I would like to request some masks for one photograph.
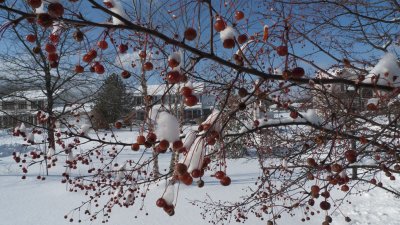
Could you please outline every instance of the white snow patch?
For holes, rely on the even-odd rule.
[[[367,105],[372,104],[376,106],[378,105],[379,99],[380,98],[370,98],[372,99],[368,99]]]
[[[26,127],[24,123],[21,123],[19,129],[18,129],[20,133],[26,133]]]
[[[91,125],[89,124],[83,124],[81,127],[80,132],[79,130],[80,134],[81,134],[85,136],[87,136],[89,131],[90,131]]]
[[[167,187],[163,196],[163,198],[168,205],[172,205],[174,201],[175,193],[175,185],[170,182],[167,186]]]
[[[120,0],[107,0],[103,2],[109,2],[114,6],[109,10],[116,14],[120,15],[123,18],[127,20],[129,20],[129,18],[126,13],[124,9]],[[124,23],[119,19],[113,16],[112,19],[114,25],[123,25]]]
[[[193,130],[189,130],[185,137],[183,141],[183,146],[188,150],[189,150],[196,138],[196,134],[197,132]]]
[[[386,53],[383,57],[377,64],[370,72],[365,81],[365,83],[372,83],[380,85],[386,85],[390,86],[399,87],[400,85],[400,79],[397,79],[400,74],[400,67],[398,63],[397,59],[395,55],[391,53]]]
[[[237,33],[231,26],[227,26],[225,29],[220,32],[220,38],[222,41],[223,43],[226,40],[230,39],[234,39],[237,34]]]
[[[179,140],[179,132],[180,134],[179,127],[179,123],[176,117],[166,112],[161,112],[158,117],[157,120],[157,127],[156,132],[157,136],[160,140],[164,140],[163,139],[167,140],[171,143],[177,140]]]
[[[221,123],[218,121],[216,121],[220,112],[219,110],[213,110],[213,111],[202,124],[203,125],[207,124],[212,125],[212,127],[215,131],[220,132],[222,128]]]
[[[187,167],[188,165],[188,171],[189,173],[196,169],[199,169],[201,166],[204,158],[205,152],[205,141],[203,137],[197,137],[194,142],[191,146],[189,151],[187,155],[181,161],[181,163],[184,163]]]
[[[53,157],[55,153],[55,149],[53,148],[49,148],[47,152],[47,158],[49,158],[49,159]]]

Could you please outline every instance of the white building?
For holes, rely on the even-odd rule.
[[[47,97],[43,90],[29,90],[25,91],[17,91],[0,98],[0,128],[9,128],[14,127],[23,122],[24,122],[26,126],[38,125],[37,112],[40,110],[45,112],[47,105]],[[53,112],[60,117],[57,123],[57,127],[62,127],[69,123],[79,120],[82,122],[88,122],[88,115],[94,106],[91,104],[66,104],[66,101],[62,100],[58,95],[67,95],[66,91],[62,90],[56,91],[56,96],[53,108]]]
[[[37,111],[45,107],[46,97],[45,93],[39,90],[30,90],[26,91],[20,91],[14,92],[8,95],[1,98],[0,111],[1,109],[0,118],[0,126],[4,128],[8,127],[12,127],[19,123],[19,121],[26,121],[27,124],[37,124],[37,120],[36,115]]]
[[[181,113],[180,107],[183,100],[183,96],[178,92],[183,85],[175,85],[172,87],[165,84],[159,84],[155,85],[147,85],[147,95],[152,96],[152,104],[154,104],[154,107],[158,107],[162,105],[168,108],[176,111],[178,115]],[[194,95],[199,99],[198,103],[194,106],[190,107],[188,106],[184,106],[184,122],[193,122],[199,118],[204,118],[208,116],[211,112],[214,107],[215,101],[215,96],[209,94],[206,89],[204,83],[193,83],[192,86]],[[138,89],[132,92],[135,115],[135,120],[143,120],[145,112],[144,103],[145,97],[142,88],[138,88]]]

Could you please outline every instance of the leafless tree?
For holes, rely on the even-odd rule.
[[[397,125],[400,115],[383,113],[395,104],[399,91],[397,78],[399,70],[397,59],[399,5],[398,1],[238,1],[232,2],[204,0],[200,1],[126,1],[106,0],[102,2],[94,0],[78,1],[45,4],[47,9],[40,13],[19,3],[8,1],[0,5],[2,16],[8,23],[2,30],[14,29],[16,33],[31,20],[35,20],[39,30],[50,29],[56,21],[65,25],[66,39],[73,39],[73,30],[80,29],[86,38],[81,58],[94,72],[102,73],[107,66],[115,63],[114,57],[121,57],[128,49],[141,50],[140,63],[141,69],[137,74],[141,82],[148,125],[143,127],[135,143],[120,142],[115,136],[108,140],[99,133],[91,137],[73,128],[61,134],[56,142],[63,146],[68,138],[74,137],[74,142],[66,151],[64,147],[55,154],[70,154],[67,163],[70,170],[89,163],[91,167],[87,175],[73,177],[66,171],[63,181],[69,183],[70,190],[84,190],[92,197],[74,210],[79,211],[88,205],[96,205],[93,210],[84,212],[94,219],[101,214],[107,217],[115,205],[130,206],[139,195],[144,196],[150,184],[157,184],[163,179],[168,179],[167,191],[156,203],[170,215],[174,214],[174,203],[166,200],[166,196],[177,182],[189,185],[196,179],[200,188],[204,185],[202,178],[205,173],[212,174],[224,186],[231,184],[226,167],[227,149],[234,141],[239,141],[254,151],[260,165],[260,175],[255,186],[238,202],[217,203],[206,199],[196,203],[208,205],[203,213],[210,214],[211,222],[218,223],[232,218],[243,222],[251,212],[257,217],[268,219],[270,225],[283,214],[302,207],[307,214],[303,220],[308,220],[313,211],[309,206],[316,204],[327,213],[336,206],[340,207],[348,195],[339,199],[330,198],[330,192],[337,187],[347,194],[379,188],[400,197],[398,192],[380,179],[382,173],[394,182],[400,170],[398,144],[399,130]],[[171,95],[174,86],[183,85],[181,92],[183,99],[180,105],[193,106],[198,102],[186,80],[204,82],[216,98],[216,109],[193,133],[181,134],[187,139],[169,141],[154,134],[154,127],[160,126],[148,115],[160,103],[162,110],[172,112],[163,100],[151,101],[146,90],[145,70],[159,73],[168,86],[163,96]],[[169,149],[180,158],[173,171],[153,175],[147,167]],[[114,161],[126,149],[143,152],[142,157],[136,161],[128,160],[122,166]],[[96,147],[86,147],[84,151],[71,156],[72,148],[95,142]],[[384,53],[383,69],[373,68]],[[107,193],[107,203],[100,207],[96,202]],[[283,117],[275,118],[268,114],[283,110]],[[153,150],[153,157],[143,157],[147,150]],[[32,8],[38,8],[34,1],[28,1]],[[341,69],[339,74],[328,67]],[[99,164],[90,164],[91,160],[98,160]],[[32,164],[42,160],[35,157]],[[108,50],[103,44],[108,39]],[[95,12],[94,17],[86,12]],[[127,68],[120,68],[122,74]],[[329,224],[329,216],[324,223]]]

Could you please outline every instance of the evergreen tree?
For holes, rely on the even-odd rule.
[[[98,96],[95,101],[94,112],[94,126],[97,128],[109,128],[109,124],[113,123],[125,116],[131,111],[131,99],[130,95],[127,91],[126,86],[120,77],[116,74],[112,74],[105,80],[103,85],[100,90]]]

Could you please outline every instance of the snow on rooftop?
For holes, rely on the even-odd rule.
[[[164,84],[157,84],[155,85],[148,85],[147,88],[148,95],[159,96],[163,95],[170,87],[172,89],[168,90],[171,92],[169,93],[176,93],[180,88],[184,86],[185,85],[175,85],[171,87],[170,85]],[[194,90],[194,93],[203,93],[204,89],[204,83],[199,82],[197,83],[193,83],[191,84]],[[141,96],[143,95],[143,91],[142,87],[138,87],[137,89],[133,91],[133,95],[137,96]]]
[[[390,53],[386,53],[370,72],[368,76],[366,78],[365,83],[374,83],[380,85],[384,85],[398,87],[400,86],[400,80],[397,79],[400,74],[400,66],[397,58],[394,54]]]
[[[10,94],[6,96],[1,99],[3,101],[7,101],[26,100],[31,101],[38,100],[42,100],[46,99],[46,95],[44,91],[42,90],[27,90],[25,91],[17,91]],[[64,90],[57,90],[56,93],[57,94],[61,93]]]
[[[94,107],[94,103],[86,103],[84,104],[76,104],[65,106],[56,107],[52,110],[55,112],[61,113],[70,112],[77,112],[82,113],[91,112]]]
[[[342,68],[338,67],[334,66],[336,67],[332,67],[325,71],[318,71],[316,75],[317,78],[321,79],[325,79],[340,78],[352,80],[357,80],[359,72],[356,71],[356,70],[349,68]]]

